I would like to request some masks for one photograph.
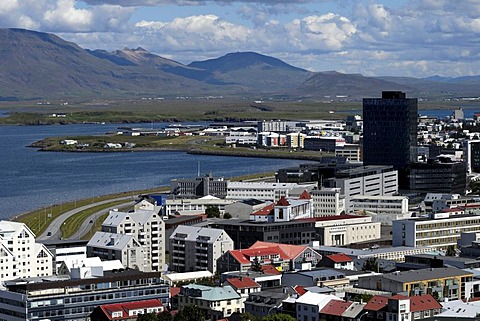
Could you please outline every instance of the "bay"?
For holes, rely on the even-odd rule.
[[[192,178],[197,176],[198,172],[202,175],[210,173],[216,176],[231,177],[262,172],[276,171],[280,168],[298,165],[307,161],[296,160],[200,155],[192,155],[182,152],[134,152],[88,153],[42,152],[26,146],[45,137],[72,135],[95,135],[115,131],[121,124],[82,124],[76,125],[27,126],[0,126],[0,219],[7,219],[21,213],[35,209],[78,199],[83,199],[107,194],[166,186],[175,178]],[[130,126],[153,128],[161,128],[167,124],[155,123],[153,124],[136,124]]]

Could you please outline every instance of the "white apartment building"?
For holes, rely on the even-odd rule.
[[[300,188],[306,190],[310,190],[316,187],[316,183],[308,184],[286,183],[251,182],[235,182],[227,181],[227,194],[226,199],[235,200],[256,199],[266,201],[277,202],[282,197],[289,197],[291,192]]]
[[[307,135],[302,133],[296,132],[298,133],[289,133],[285,136],[287,136],[287,141],[286,143],[289,148],[304,148],[304,142],[305,138]]]
[[[218,229],[179,225],[175,230],[170,237],[170,263],[169,267],[171,271],[184,272],[207,270],[213,273],[217,272],[217,259],[226,252],[234,249],[234,242],[224,230]]]
[[[323,188],[320,190],[311,190],[310,194],[313,200],[313,216],[318,217],[338,215],[345,211],[345,200],[343,196],[341,196],[341,192],[340,188]]]
[[[317,321],[321,320],[320,317],[320,311],[332,300],[342,301],[342,299],[336,296],[332,295],[323,294],[307,291],[307,292],[295,300],[296,312],[296,320],[300,320]]]
[[[338,215],[340,216],[320,217],[315,219],[315,228],[319,238],[320,245],[331,246],[344,246],[354,243],[365,242],[380,239],[381,235],[381,222],[372,222],[372,217],[367,216],[345,215]]]
[[[12,280],[17,278],[40,277],[53,275],[53,255],[43,244],[35,242],[35,234],[23,223],[7,221],[2,220],[0,223],[0,281]]]
[[[210,206],[217,207],[222,215],[225,211],[225,206],[229,205],[237,201],[228,199],[223,199],[209,195],[203,197],[194,199],[178,198],[180,199],[167,199],[164,207],[166,216],[173,215],[177,213],[184,214],[205,213],[205,210]]]
[[[480,232],[480,216],[468,214],[460,215],[451,215],[448,213],[433,214],[430,218],[415,218],[393,221],[393,246],[402,246],[427,247],[444,250],[450,245],[456,245],[461,236],[461,233],[472,232]]]
[[[139,210],[131,213],[115,211],[110,211],[108,216],[102,224],[102,232],[97,232],[87,245],[87,250],[88,256],[98,256],[103,259],[121,259],[123,264],[129,268],[133,265],[132,259],[136,257],[135,267],[144,272],[159,271],[163,271],[165,264],[165,224],[160,214],[153,211]],[[117,251],[122,248],[128,253],[128,257],[122,254],[122,258],[111,256],[111,251]],[[128,240],[124,236],[129,236]],[[131,251],[126,251],[127,247]]]
[[[364,212],[372,216],[374,221],[389,225],[395,220],[407,218],[409,217],[409,199],[405,196],[381,196],[361,195],[357,195],[350,198],[348,213],[357,212]]]

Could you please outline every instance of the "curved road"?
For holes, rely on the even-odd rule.
[[[61,239],[61,233],[60,228],[65,220],[71,216],[76,214],[84,210],[100,205],[108,203],[115,201],[128,200],[134,201],[132,196],[125,196],[123,197],[116,198],[97,202],[80,207],[74,209],[66,212],[56,218],[51,222],[46,230],[41,234],[37,236],[37,240],[56,239]],[[111,208],[116,208],[123,205],[122,203]],[[87,220],[88,223],[90,220]],[[83,225],[85,222],[81,224]]]
[[[126,206],[131,206],[135,204],[134,200],[128,202],[119,204],[102,210],[91,215],[86,219],[85,219],[74,234],[67,239],[75,240],[79,239],[86,234],[91,230],[92,226],[100,216],[114,209],[119,209]]]

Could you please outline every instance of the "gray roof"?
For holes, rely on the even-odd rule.
[[[102,224],[106,226],[118,226],[127,216],[138,224],[143,225],[148,221],[149,221],[153,214],[158,214],[154,211],[150,210],[137,210],[131,213],[127,212],[114,211],[112,210]]]
[[[185,234],[185,241],[196,241],[199,236],[210,238],[209,243],[214,243],[224,232],[224,230],[220,229],[191,226],[179,225],[174,231],[170,237],[170,239],[174,239],[176,237],[180,234]]]
[[[92,247],[109,249],[122,250],[124,249],[133,237],[132,235],[118,234],[114,233],[100,232],[96,232],[89,242],[88,241],[87,247]]]
[[[426,269],[414,270],[402,272],[396,272],[388,274],[383,275],[384,278],[399,282],[406,283],[420,281],[424,280],[445,278],[450,277],[467,275],[472,273],[463,270],[451,267],[444,267],[442,268],[430,268]]]
[[[200,290],[202,294],[201,296],[203,300],[210,301],[217,301],[235,299],[240,299],[240,296],[231,286],[215,287],[193,284],[187,285],[182,288],[187,288]]]

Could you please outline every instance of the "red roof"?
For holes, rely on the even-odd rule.
[[[268,264],[266,265],[262,265],[261,268],[262,272],[268,274],[279,275],[282,273],[276,269],[275,266]]]
[[[327,256],[327,258],[336,263],[350,262],[353,261],[349,256],[343,253],[339,253],[337,254],[332,254]]]
[[[284,196],[282,196],[278,202],[277,201],[276,205],[281,206],[289,206],[290,204]]]
[[[299,199],[310,199],[312,198],[310,194],[309,194],[306,189],[300,196]]]
[[[411,312],[415,312],[427,310],[438,309],[442,308],[441,304],[437,301],[435,299],[432,295],[428,294],[424,294],[426,295],[415,296],[409,297],[410,301],[410,310]]]
[[[279,249],[280,251],[281,257],[285,259],[294,259],[300,254],[307,248],[306,246],[292,245],[288,244],[276,243],[257,241],[248,249],[255,249],[269,247],[275,247]]]
[[[173,297],[179,294],[181,289],[180,287],[170,287],[170,296]]]
[[[388,305],[388,297],[378,295],[374,295],[369,301],[364,308],[364,310],[374,311],[378,311]]]
[[[295,286],[293,287],[295,288],[293,288],[295,292],[296,292],[300,295],[298,296],[301,296],[307,292],[304,287],[297,285]]]
[[[156,299],[147,300],[130,302],[112,304],[100,305],[100,308],[110,320],[114,319],[117,320],[126,319],[130,319],[133,317],[129,313],[129,311],[134,310],[142,310],[142,314],[145,309],[152,308],[161,308],[159,312],[163,311],[163,306],[160,300]],[[113,317],[113,312],[121,312],[121,317]]]
[[[229,252],[230,254],[238,263],[243,264],[250,264],[251,262],[244,256],[240,250],[230,250]]]
[[[260,287],[260,285],[252,279],[248,277],[243,277],[239,278],[228,278],[227,281],[230,285],[237,289],[256,288]]]
[[[353,219],[365,217],[366,216],[356,215],[342,214],[344,215],[335,215],[322,217],[306,218],[302,219],[298,219],[298,221],[311,221],[315,222],[320,221],[342,220],[347,219]]]
[[[320,313],[330,315],[336,316],[340,316],[354,303],[352,302],[346,301],[348,302],[337,300],[331,300],[321,309]]]
[[[271,213],[274,209],[275,204],[269,204],[261,209],[252,213],[251,215],[267,215]]]

